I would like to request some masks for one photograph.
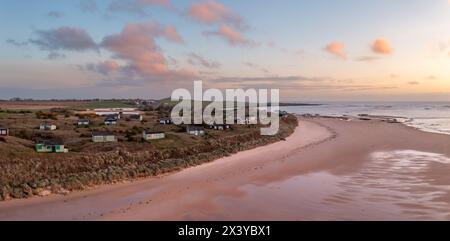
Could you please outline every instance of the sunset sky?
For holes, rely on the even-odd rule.
[[[0,0],[0,100],[15,97],[46,98],[167,98],[175,88],[192,86],[194,80],[203,80],[206,87],[227,88],[280,88],[282,100],[316,101],[337,100],[446,100],[450,101],[450,0],[263,0],[208,0],[204,1],[154,0]]]

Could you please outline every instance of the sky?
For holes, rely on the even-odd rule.
[[[205,88],[261,88],[280,89],[282,101],[450,101],[450,0],[264,0],[194,0],[0,0],[0,100],[16,97],[41,99],[102,98],[136,98],[155,99],[169,97],[175,88],[192,88],[194,80],[202,80]]]

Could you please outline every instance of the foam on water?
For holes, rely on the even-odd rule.
[[[357,116],[360,114],[379,115],[399,117],[404,117],[406,121],[405,124],[418,129],[429,132],[445,134],[450,134],[450,103],[444,102],[394,102],[390,103],[384,102],[332,102],[328,103],[320,103],[320,106],[294,106],[282,107],[281,109],[292,113],[301,114],[315,114],[333,116],[344,116],[342,115]]]

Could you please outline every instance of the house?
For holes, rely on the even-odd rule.
[[[102,131],[96,131],[92,133],[92,141],[96,143],[112,142],[116,142],[117,141],[116,137],[112,132]]]
[[[117,118],[109,117],[105,119],[104,124],[107,125],[117,125],[118,120]]]
[[[170,118],[161,118],[159,121],[160,124],[167,125],[171,124],[172,122]]]
[[[78,126],[89,126],[90,124],[90,120],[88,119],[79,119],[77,123]]]
[[[133,121],[143,121],[143,116],[139,114],[132,114],[134,115],[130,115],[128,118],[128,120]]]
[[[7,128],[0,128],[0,136],[8,136],[9,134],[9,129]]]
[[[56,125],[51,124],[47,123],[43,123],[41,124],[39,129],[42,130],[55,130],[57,129]]]
[[[117,120],[120,120],[121,118],[121,117],[120,113],[116,114],[111,114],[107,115],[107,118],[113,118]]]
[[[248,116],[243,119],[241,118],[236,118],[235,120],[237,124],[244,125],[249,125],[255,123],[257,123],[258,119],[257,117],[252,116]]]
[[[163,132],[157,132],[147,131],[143,131],[143,139],[147,141],[152,140],[164,139],[165,137],[165,133]]]
[[[231,128],[231,126],[227,124],[211,124],[213,125],[208,125],[209,130],[210,129],[217,130],[227,130]]]
[[[203,127],[199,126],[187,126],[186,129],[187,133],[191,135],[200,136],[201,136],[205,135],[205,131],[204,131]]]
[[[120,119],[120,115],[122,114],[124,115],[139,114],[136,108],[104,108],[106,109],[101,109],[87,110],[93,112],[98,116],[102,116],[117,115],[117,119]]]
[[[41,153],[67,153],[69,149],[65,148],[63,140],[59,138],[53,138],[51,139],[42,139],[36,140],[35,144],[35,148],[36,152]]]

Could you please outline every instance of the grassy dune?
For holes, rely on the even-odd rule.
[[[260,126],[234,126],[231,131],[220,132],[208,130],[205,137],[195,137],[187,135],[180,126],[157,126],[158,112],[145,115],[145,122],[141,123],[122,121],[120,125],[113,127],[103,127],[100,119],[94,121],[94,125],[88,128],[78,128],[73,125],[77,118],[72,116],[67,117],[59,115],[55,122],[59,129],[52,134],[61,137],[66,140],[66,146],[70,149],[70,153],[62,154],[39,154],[34,152],[33,147],[32,136],[40,133],[35,127],[42,121],[26,116],[35,114],[11,114],[6,118],[0,119],[0,125],[5,124],[13,127],[12,136],[0,139],[0,151],[2,155],[0,162],[0,199],[22,198],[53,193],[64,193],[93,186],[159,175],[208,162],[230,154],[275,142],[283,139],[292,133],[298,124],[296,118],[292,116],[282,118],[280,131],[277,136],[267,137],[260,135]],[[116,143],[95,144],[90,141],[91,130],[106,129],[113,132],[118,136],[120,141]],[[167,139],[151,142],[143,142],[140,138],[140,130],[158,128],[167,132]],[[16,122],[20,118],[22,122]]]

